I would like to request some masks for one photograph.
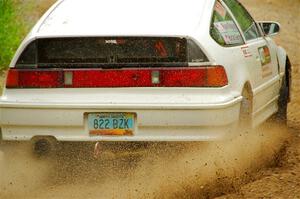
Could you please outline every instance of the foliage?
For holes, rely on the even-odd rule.
[[[249,29],[249,28],[252,24],[251,17],[248,12],[244,9],[242,5],[235,0],[225,0],[226,5],[229,7],[236,19],[241,27],[242,31],[244,32]]]
[[[20,43],[25,33],[26,29],[24,23],[20,19],[17,14],[16,6],[16,2],[12,0],[0,0],[0,70],[1,70],[5,69],[8,65]]]

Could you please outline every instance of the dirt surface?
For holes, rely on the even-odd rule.
[[[283,157],[280,158],[280,162],[274,167],[263,169],[257,173],[253,177],[254,181],[243,186],[233,194],[225,195],[217,199],[224,199],[247,198],[294,198],[300,198],[300,148],[299,146],[300,142],[300,138],[299,129],[289,129],[290,133],[296,134],[292,136],[286,151],[281,151],[285,153]]]
[[[1,198],[76,198],[80,199],[87,198],[211,198],[229,192],[236,192],[242,185],[255,179],[257,171],[264,167],[277,166],[281,157],[279,156],[286,146],[284,141],[288,139],[287,132],[279,126],[272,125],[272,127],[256,129],[255,131],[243,134],[232,140],[224,142],[206,143],[175,143],[171,144],[155,143],[139,151],[131,152],[132,147],[125,146],[115,149],[108,146],[99,159],[95,160],[91,154],[93,145],[64,145],[57,155],[45,159],[32,156],[27,145],[15,145],[6,144],[1,146],[3,153],[0,162],[1,180],[0,178]]]
[[[80,199],[87,198],[233,198],[300,198],[300,94],[299,52],[300,40],[299,24],[300,0],[289,0],[285,1],[275,0],[241,0],[257,19],[279,21],[282,25],[282,33],[276,40],[288,51],[293,67],[293,76],[292,101],[289,106],[289,128],[285,129],[275,124],[269,124],[252,132],[241,135],[231,141],[211,143],[165,144],[154,143],[143,147],[139,150],[134,150],[138,146],[127,146],[121,145],[117,148],[110,146],[104,146],[103,153],[99,159],[94,159],[92,155],[92,145],[63,145],[56,156],[51,156],[44,158],[33,156],[30,151],[30,145],[24,144],[11,145],[6,143],[0,145],[0,198],[76,198]],[[44,10],[47,4],[41,4]]]

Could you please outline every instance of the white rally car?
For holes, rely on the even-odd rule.
[[[279,24],[271,22],[255,22],[243,6],[236,0],[154,0],[150,1],[138,0],[59,0],[38,22],[20,46],[10,65],[3,94],[0,100],[1,139],[5,141],[20,141],[50,139],[60,141],[205,141],[220,140],[234,136],[241,125],[254,128],[275,114],[278,119],[286,120],[286,109],[289,98],[290,66],[285,50],[275,44],[271,37],[279,32]]]

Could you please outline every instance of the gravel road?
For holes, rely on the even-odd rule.
[[[104,152],[100,159],[95,160],[90,156],[91,146],[65,146],[57,156],[46,158],[38,158],[31,155],[29,144],[0,144],[0,198],[56,198],[76,198],[80,199],[87,198],[233,198],[300,198],[300,86],[300,48],[300,33],[299,29],[300,17],[300,0],[243,0],[242,1],[257,20],[270,20],[279,21],[282,26],[281,35],[276,38],[277,42],[288,50],[293,67],[293,76],[292,101],[289,106],[289,125],[287,129],[273,124],[262,127],[246,134],[241,135],[230,141],[213,143],[163,144],[153,144],[142,150],[133,152],[126,146]],[[45,9],[50,0],[39,0],[41,9]]]

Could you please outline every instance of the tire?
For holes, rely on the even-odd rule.
[[[273,121],[278,122],[282,124],[287,125],[287,110],[289,98],[289,88],[287,85],[287,83],[286,76],[284,76],[282,84],[280,91],[280,93],[278,103],[278,112],[272,117],[273,119]]]
[[[279,95],[278,106],[278,112],[274,114],[271,118],[272,123],[273,122],[276,122],[286,126],[287,124],[287,110],[290,97],[290,89],[289,91],[290,83],[290,77],[291,79],[290,73],[291,75],[290,66],[290,62],[287,56],[286,69],[286,73],[283,78],[282,84]]]

